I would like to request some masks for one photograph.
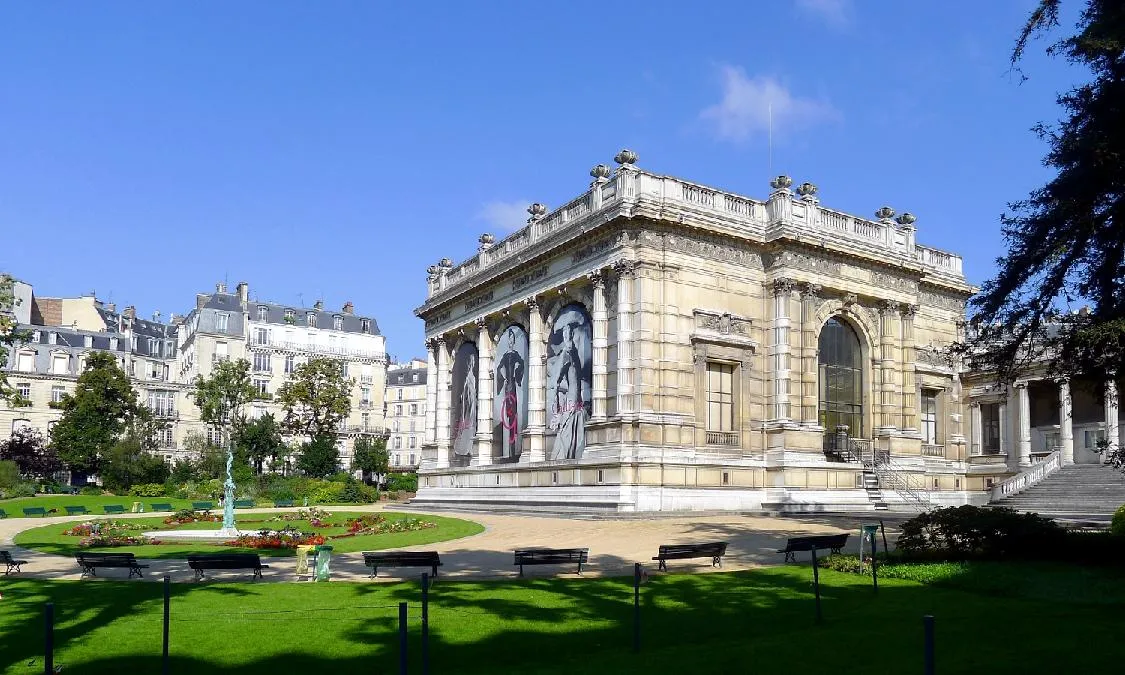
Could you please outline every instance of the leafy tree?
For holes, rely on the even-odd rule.
[[[85,369],[78,378],[75,394],[64,394],[59,405],[63,413],[51,432],[51,443],[64,463],[73,470],[94,473],[98,472],[100,460],[143,412],[126,374],[118,365],[114,356],[105,352],[93,352],[86,360]]]
[[[10,349],[18,344],[26,341],[29,336],[28,332],[19,330],[13,313],[17,302],[13,292],[14,280],[10,275],[0,273],[0,400],[7,401],[11,407],[24,407],[30,405],[29,401],[20,396],[17,391],[8,384],[6,368]]]
[[[297,460],[297,467],[301,472],[310,477],[323,478],[336,473],[338,467],[339,455],[334,436],[318,436],[306,443],[302,444],[300,453]]]
[[[1073,33],[1049,45],[1047,53],[1086,67],[1090,80],[1057,97],[1065,117],[1055,124],[1039,124],[1034,131],[1050,145],[1043,163],[1056,171],[1054,178],[1022,200],[1011,204],[1001,221],[1008,252],[998,260],[998,272],[973,300],[978,365],[995,368],[1005,380],[1033,359],[1046,359],[1055,375],[1122,373],[1125,362],[1125,123],[1125,6],[1118,0],[1088,0]],[[1040,0],[1019,36],[1012,54],[1013,67],[1017,69],[1031,40],[1058,27],[1060,0]],[[1062,312],[1078,302],[1089,304],[1089,312]]]
[[[235,459],[248,462],[254,469],[255,473],[262,474],[264,462],[268,459],[275,465],[284,451],[282,445],[281,428],[272,414],[267,414],[261,417],[247,422],[238,430],[236,438],[236,448],[239,456]]]
[[[386,445],[386,437],[360,436],[354,443],[353,468],[361,470],[365,476],[374,476],[376,480],[380,482],[381,477],[388,472],[390,457]]]
[[[20,473],[18,465],[14,461],[4,460],[0,460],[0,490],[15,487],[20,481]]]
[[[62,464],[57,453],[53,448],[48,447],[42,433],[30,427],[24,427],[17,430],[5,441],[0,441],[0,460],[10,460],[18,466],[20,474],[27,478],[46,479],[61,469]]]
[[[146,435],[130,432],[112,446],[102,459],[99,475],[105,488],[117,492],[126,490],[136,484],[149,483],[163,483],[169,475],[168,467],[162,458],[152,453],[152,446]]]
[[[203,422],[222,429],[227,434],[243,423],[242,409],[245,404],[256,398],[257,393],[249,378],[250,364],[245,358],[232,361],[220,361],[214,365],[210,377],[205,378],[199,375],[194,382],[195,389],[191,396],[200,411],[200,417]]]
[[[299,365],[280,389],[277,396],[285,411],[284,427],[288,432],[313,438],[335,436],[340,424],[349,416],[351,408],[351,392],[355,381],[344,376],[342,362],[331,358],[311,358],[308,362]]]

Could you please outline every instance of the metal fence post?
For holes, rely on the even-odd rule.
[[[54,606],[52,602],[47,602],[45,608],[45,634],[44,657],[44,671],[45,675],[54,675],[53,648]]]
[[[923,616],[924,634],[924,671],[925,675],[935,675],[934,637],[934,618],[931,614]]]
[[[170,610],[170,577],[165,574],[163,582],[163,600],[164,598],[163,626],[162,675],[169,675],[170,670],[169,653],[169,632]]]
[[[428,675],[429,671],[429,660],[428,647],[429,637],[428,614],[428,590],[430,578],[428,573],[422,573],[422,580],[421,634],[422,638],[422,671],[423,675]]]
[[[639,653],[640,649],[640,638],[641,634],[640,621],[640,585],[642,573],[642,568],[641,563],[635,563],[634,568],[634,614],[633,649],[634,653]]]
[[[816,619],[817,623],[822,622],[821,600],[819,586],[819,576],[817,555],[816,548],[812,548],[811,551],[813,571],[815,597],[816,615]]]
[[[407,603],[402,601],[399,605],[399,625],[400,659],[400,675],[408,675],[407,642],[408,637],[407,614]]]
[[[878,588],[878,583],[877,570],[878,566],[877,557],[877,546],[874,531],[870,535],[872,555],[872,569],[873,589],[877,594]]]

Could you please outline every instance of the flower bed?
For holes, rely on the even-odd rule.
[[[398,533],[422,530],[437,527],[436,523],[408,517],[396,520],[389,520],[383,515],[365,515],[347,521],[348,533],[330,536],[333,539],[353,536],[392,533]]]
[[[331,515],[330,511],[315,507],[311,507],[307,509],[299,509],[294,513],[285,513],[279,514],[270,519],[272,521],[287,522],[294,521],[308,521],[311,526],[316,527],[329,527],[333,526],[328,519]]]
[[[221,522],[223,517],[217,514],[213,514],[208,511],[198,512],[188,509],[177,511],[177,512],[163,520],[164,524],[170,525],[174,525],[198,522]]]
[[[301,545],[318,545],[326,542],[324,535],[304,533],[290,528],[277,531],[264,530],[254,535],[243,535],[234,540],[223,542],[227,546],[257,549],[293,549]]]
[[[156,545],[163,542],[143,536],[135,536],[103,534],[83,538],[78,544],[79,548],[104,547],[132,546],[139,545]]]

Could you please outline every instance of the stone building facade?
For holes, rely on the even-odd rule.
[[[425,360],[413,359],[408,362],[388,366],[385,398],[389,457],[392,470],[409,470],[417,468],[421,459],[423,442],[425,441],[426,419],[427,365]]]
[[[76,298],[49,298],[34,296],[30,285],[22,283],[17,318],[33,338],[12,350],[7,367],[10,382],[30,400],[31,406],[12,407],[0,402],[0,434],[28,425],[47,434],[62,412],[50,405],[74,390],[86,354],[93,350],[113,352],[133,384],[140,398],[165,425],[158,442],[160,453],[170,462],[183,456],[184,441],[189,434],[202,434],[217,444],[222,435],[202,422],[191,397],[196,376],[209,376],[218,361],[244,358],[252,364],[252,381],[264,397],[248,406],[247,414],[253,418],[270,413],[280,420],[283,416],[281,405],[272,398],[293,368],[314,356],[341,359],[349,376],[355,380],[351,413],[338,432],[341,466],[349,468],[355,439],[361,435],[384,433],[383,402],[386,368],[386,341],[374,319],[356,315],[350,302],[337,311],[327,310],[320,301],[309,307],[290,306],[251,299],[249,285],[243,281],[230,293],[225,284],[217,284],[214,292],[197,294],[195,307],[185,315],[172,314],[165,323],[157,312],[150,320],[140,319],[132,306],[118,312],[115,305],[99,301],[93,295]]]
[[[618,153],[616,169],[597,165],[588,191],[553,211],[535,203],[527,226],[498,242],[486,233],[476,255],[456,265],[447,258],[429,269],[427,301],[415,312],[425,321],[428,351],[426,434],[418,503],[599,511],[665,511],[725,509],[862,510],[905,504],[954,504],[986,501],[990,484],[1006,475],[1006,466],[972,463],[964,425],[965,400],[958,370],[944,348],[963,338],[965,303],[972,292],[956,255],[915,243],[915,217],[883,206],[870,221],[821,206],[815,186],[778,176],[764,201],[641,170],[632,151]]]

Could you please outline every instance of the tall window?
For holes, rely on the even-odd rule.
[[[727,364],[707,362],[707,431],[734,431],[734,408],[733,397],[734,365]]]
[[[267,352],[255,352],[253,358],[253,367],[255,372],[272,372],[271,358],[271,354]]]
[[[294,310],[290,309],[286,309],[284,312],[284,319],[288,322],[292,322],[295,318],[295,314]]]
[[[51,389],[51,401],[54,403],[58,403],[62,401],[63,396],[65,393],[65,388],[60,385],[53,385]]]
[[[410,404],[409,411],[411,416],[416,416],[418,413],[418,405],[416,404]]]
[[[226,331],[228,328],[229,315],[224,313],[217,314],[216,323],[217,330],[222,331]]]
[[[260,396],[264,396],[268,395],[268,388],[269,380],[263,379],[256,379],[252,382],[254,387]]]
[[[269,307],[264,305],[257,308],[257,315],[259,321],[266,321],[268,317]]]
[[[361,423],[363,431],[368,431],[369,429],[370,413],[361,413]]]
[[[834,433],[837,425],[848,425],[848,435],[854,438],[864,438],[863,406],[862,352],[858,336],[852,327],[836,318],[828,320],[822,329],[818,344],[819,378],[819,421],[828,433]]]
[[[333,328],[336,330],[341,330],[343,326],[343,317],[338,315],[333,317]]]
[[[924,444],[937,445],[937,392],[930,390],[923,390],[921,398],[921,423],[922,441]]]
[[[396,405],[394,411],[395,416],[401,416],[402,414],[402,405]]]
[[[360,320],[361,322],[361,331],[367,333],[370,329],[370,320],[365,318]]]
[[[416,464],[416,455],[413,453],[411,453],[408,460],[410,465],[412,465]]]
[[[992,403],[980,405],[981,416],[982,450],[985,454],[994,454],[999,453],[1001,448],[1000,437],[1000,426],[999,403]]]
[[[310,327],[317,327],[317,316],[315,312],[308,312],[306,316],[307,324]]]
[[[269,344],[269,330],[265,328],[255,328],[255,338],[254,340],[255,344],[264,345]]]
[[[401,388],[397,390],[397,400],[402,400],[403,398],[403,391]]]
[[[52,365],[51,372],[55,374],[69,374],[69,364],[70,358],[68,354],[56,354],[52,356]]]
[[[34,365],[35,357],[34,352],[26,351],[18,353],[17,362],[17,370],[24,372],[32,372],[36,369]]]
[[[30,400],[31,390],[30,383],[17,383],[15,386],[17,394],[21,398],[25,400]]]
[[[286,355],[284,361],[284,371],[287,375],[295,371],[295,355]]]
[[[409,436],[408,443],[408,447],[411,448],[415,448],[416,446],[416,437],[412,435],[413,436]]]
[[[394,445],[395,449],[401,449],[402,447],[402,437],[397,435],[394,439]]]
[[[371,388],[366,386],[360,388],[361,399],[361,403],[366,404],[370,404],[370,396]]]

